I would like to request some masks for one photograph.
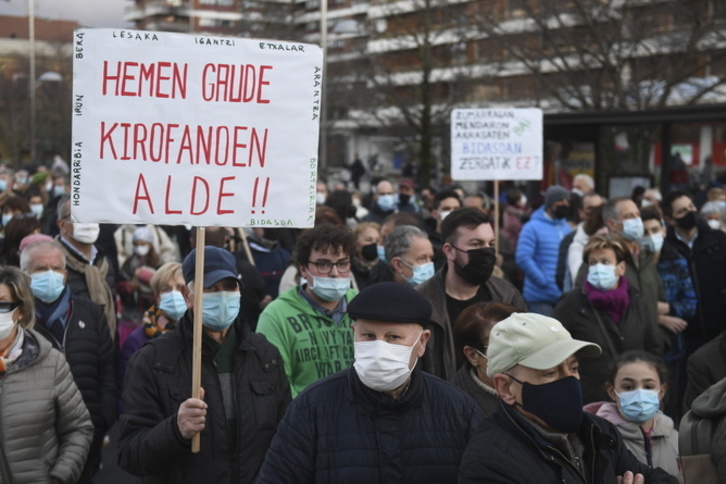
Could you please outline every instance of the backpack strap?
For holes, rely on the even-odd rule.
[[[680,455],[684,456],[704,454],[711,454],[711,445],[713,433],[713,419],[709,418],[703,418],[693,414],[691,409],[682,417],[679,428],[679,447]]]

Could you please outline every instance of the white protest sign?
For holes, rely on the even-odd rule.
[[[525,109],[455,109],[451,115],[451,175],[454,180],[541,180],[543,176],[543,121],[542,110],[535,108]]]
[[[73,136],[71,214],[78,222],[141,223],[205,226],[279,226],[312,227],[314,220],[322,75],[322,50],[314,45],[290,42],[113,29],[81,29],[75,31]]]

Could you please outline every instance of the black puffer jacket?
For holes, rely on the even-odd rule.
[[[659,468],[651,469],[641,462],[626,448],[618,431],[609,421],[585,413],[579,432],[580,439],[585,446],[584,461],[587,472],[587,478],[566,458],[510,407],[502,403],[496,412],[481,424],[468,446],[461,463],[458,484],[477,483],[505,483],[528,484],[558,483],[575,484],[612,484],[627,471],[644,474],[646,484],[677,484],[678,480]]]
[[[460,390],[433,376],[417,369],[413,372],[410,386],[399,400],[386,399],[363,385],[354,369],[343,370],[311,385],[293,401],[269,450],[257,484],[304,483],[344,483],[348,484],[397,483],[454,483],[463,451],[483,415],[475,402]]]
[[[219,377],[213,360],[214,342],[204,333],[202,353],[202,386],[205,391],[204,401],[208,404],[205,429],[201,432],[200,453],[191,454],[191,440],[182,438],[175,419],[180,404],[191,397],[192,339],[193,314],[190,309],[173,331],[151,340],[130,359],[126,372],[123,399],[126,413],[121,416],[118,462],[121,467],[132,474],[145,477],[144,482],[165,483],[253,483],[281,418],[290,400],[290,387],[284,371],[279,351],[260,334],[250,332],[246,324],[240,318],[234,323],[238,342],[232,379],[237,417],[237,448],[231,448]]]
[[[627,350],[643,350],[661,356],[664,350],[656,322],[647,318],[647,301],[633,288],[629,287],[630,305],[620,323],[616,324],[604,310],[597,310],[593,307],[583,289],[577,289],[568,293],[560,300],[553,313],[553,318],[558,319],[574,338],[595,343],[601,347],[602,353],[599,357],[581,359],[580,364],[580,372],[584,403],[607,400],[609,399],[605,391],[605,386],[612,363],[618,355]],[[597,311],[606,330],[609,340],[605,336],[599,325],[594,312]],[[614,347],[615,355],[611,349],[610,341]]]
[[[116,353],[103,312],[99,306],[86,298],[72,296],[70,301],[71,309],[69,321],[66,327],[63,341],[58,341],[42,323],[38,322],[34,329],[48,339],[55,348],[64,353],[75,382],[79,389],[91,416],[95,430],[95,439],[102,438],[116,419]]]

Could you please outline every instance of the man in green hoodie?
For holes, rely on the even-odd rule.
[[[351,255],[354,251],[355,241],[351,231],[345,227],[323,224],[301,234],[297,243],[295,261],[299,270],[300,284],[281,294],[261,312],[257,328],[280,351],[291,388],[293,398],[310,384],[326,376],[351,366],[354,360],[351,321],[347,313],[347,304],[357,293],[351,286]]]

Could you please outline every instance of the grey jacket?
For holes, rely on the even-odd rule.
[[[52,347],[47,340],[30,329],[25,332],[22,355],[9,368],[0,382],[0,483],[49,483],[53,477],[64,483],[76,482],[81,474],[93,436],[93,426],[89,414],[63,355]]]
[[[432,333],[422,360],[422,369],[450,382],[456,372],[456,353],[453,337],[453,321],[450,320],[447,308],[445,284],[447,265],[438,270],[429,280],[414,288],[430,301],[432,308],[431,323],[429,328]],[[499,302],[511,305],[526,311],[526,306],[521,294],[513,285],[500,278],[491,276],[485,286],[493,302]]]
[[[726,377],[710,387],[693,401],[691,408],[692,413],[697,416],[703,418],[715,419],[715,427],[713,428],[711,448],[711,456],[717,467],[719,482],[726,482],[726,417],[726,385]]]

